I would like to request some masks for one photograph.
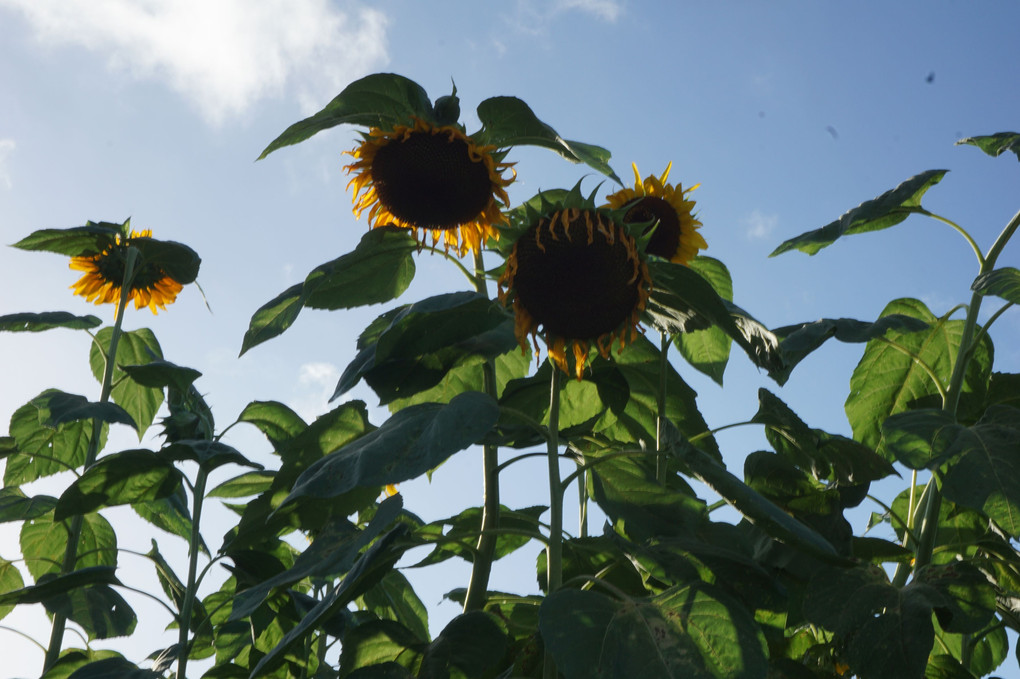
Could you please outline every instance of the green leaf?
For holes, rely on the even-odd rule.
[[[882,434],[885,444],[885,450],[897,460],[912,469],[936,468],[948,457],[958,450],[957,439],[966,433],[966,428],[956,423],[956,419],[941,409],[932,409],[928,408],[898,413],[887,418],[882,425]]]
[[[121,657],[115,657],[101,659],[80,667],[71,674],[67,679],[159,679],[162,675],[154,671],[141,669],[134,664]],[[46,679],[50,678],[48,673]]]
[[[399,524],[372,544],[337,585],[272,649],[257,663],[251,673],[251,679],[262,675],[279,664],[288,650],[315,630],[320,623],[348,604],[383,577],[409,546],[400,544],[399,540],[407,535],[408,527],[403,524]]]
[[[0,316],[0,331],[17,332],[38,332],[56,328],[81,329],[90,329],[100,326],[103,321],[94,315],[76,316],[68,312],[50,312],[34,313],[26,312]]]
[[[964,328],[964,321],[950,321],[936,318],[921,301],[912,299],[898,299],[889,303],[881,315],[900,314],[910,316],[928,323],[930,327],[925,331],[905,333],[890,329],[883,338],[870,340],[851,378],[849,395],[845,404],[845,410],[856,439],[888,459],[893,459],[885,449],[881,426],[884,420],[894,414],[915,408],[927,398],[938,397],[939,392],[928,373],[920,364],[928,366],[943,386],[948,385]],[[987,386],[992,360],[992,344],[985,335],[982,342],[975,347],[964,378],[963,392],[975,394],[982,401]]]
[[[56,505],[54,520],[59,521],[75,515],[92,513],[100,508],[156,500],[172,495],[181,484],[183,476],[166,458],[148,450],[139,449],[123,451],[102,457],[64,491]]]
[[[385,315],[390,319],[389,326],[379,334],[373,343],[362,350],[343,373],[332,398],[337,398],[364,378],[380,398],[381,403],[386,404],[398,398],[408,398],[439,383],[449,371],[473,356],[492,358],[510,352],[518,346],[513,330],[513,320],[500,303],[473,292],[459,292],[435,296],[402,308],[398,313]]]
[[[451,400],[449,404],[423,404],[409,407],[395,414],[378,429],[350,443],[313,464],[299,477],[284,504],[300,497],[330,498],[360,487],[373,487],[402,482],[416,477],[436,467],[450,456],[476,442],[492,428],[498,417],[498,407],[491,398],[479,392],[467,392]]]
[[[136,502],[132,504],[132,508],[138,516],[154,526],[171,534],[182,538],[186,541],[191,541],[192,524],[187,496],[183,486],[178,486],[177,490],[168,497],[146,502]],[[203,541],[199,548],[208,555],[208,550]]]
[[[269,489],[275,477],[275,473],[270,471],[254,471],[244,473],[221,483],[207,493],[207,497],[230,498],[238,498],[255,496]]]
[[[42,602],[49,613],[63,615],[83,628],[86,632],[89,640],[128,636],[133,632],[137,623],[136,615],[124,598],[113,589],[104,583],[77,588],[51,596]]]
[[[469,355],[458,361],[435,386],[404,398],[395,399],[387,405],[392,413],[411,405],[430,402],[435,403],[447,403],[460,393],[467,391],[484,391],[483,365],[488,361],[481,355]],[[495,357],[496,393],[502,394],[507,384],[512,380],[524,378],[528,373],[532,364],[530,353],[512,350]]]
[[[470,677],[486,676],[503,657],[507,644],[507,637],[490,615],[481,611],[471,611],[454,617],[425,651],[418,677],[422,679],[445,679],[458,674],[452,674],[451,670],[459,670],[459,676]]]
[[[289,407],[281,403],[273,401],[252,401],[244,409],[238,417],[237,421],[251,424],[257,428],[276,446],[294,438],[307,429],[308,425]]]
[[[32,402],[38,409],[40,420],[43,425],[55,429],[61,425],[72,422],[97,420],[101,422],[125,424],[137,429],[131,416],[122,408],[114,403],[100,403],[90,402],[84,397],[49,389]]]
[[[251,462],[242,454],[234,448],[218,441],[203,440],[183,440],[174,442],[162,450],[162,454],[172,460],[190,460],[196,462],[208,472],[226,464],[235,464],[262,470],[261,464]]]
[[[1020,270],[1012,267],[1008,267],[988,272],[977,277],[972,285],[972,290],[983,295],[994,295],[1014,304],[1020,304]]]
[[[94,566],[80,569],[64,575],[57,575],[51,574],[37,584],[0,594],[0,606],[7,606],[31,603],[42,603],[52,598],[83,587],[99,584],[120,584],[115,575],[115,568],[110,566]]]
[[[428,619],[428,611],[405,576],[395,569],[385,575],[377,584],[365,592],[361,599],[364,609],[372,612],[381,619],[390,619],[398,622],[413,633],[421,642],[430,642]]]
[[[418,529],[414,535],[427,543],[435,543],[434,550],[415,564],[416,568],[435,564],[455,556],[461,557],[469,562],[473,561],[480,530],[482,509],[477,506],[465,510],[455,516],[432,522]],[[504,557],[529,543],[532,538],[523,533],[527,531],[538,532],[539,528],[538,517],[548,509],[544,506],[540,506],[514,510],[501,505],[499,513],[500,528],[521,531],[521,534],[501,533],[496,535],[492,559],[497,560]]]
[[[143,365],[163,358],[160,346],[151,330],[143,328],[133,331],[122,332],[119,340],[113,373],[114,386],[111,395],[114,402],[126,410],[136,424],[140,440],[152,422],[164,398],[163,390],[144,386],[136,382],[127,375],[121,366],[126,365]],[[102,383],[113,329],[108,327],[99,331],[91,347],[89,359],[93,374]]]
[[[0,522],[20,521],[36,519],[52,510],[56,504],[56,498],[43,495],[28,497],[17,487],[0,488]]]
[[[12,246],[17,248],[30,251],[46,251],[71,257],[97,254],[115,243],[118,235],[127,235],[123,225],[104,222],[95,223],[89,222],[84,226],[61,229],[49,229],[37,230]]]
[[[356,679],[383,679],[415,677],[427,645],[403,625],[391,620],[370,620],[357,626],[344,636],[339,676]]]
[[[120,366],[136,383],[144,387],[157,388],[171,387],[186,393],[192,384],[202,373],[194,369],[180,366],[164,360],[154,360],[140,365],[124,365]]]
[[[196,280],[201,262],[199,255],[190,247],[179,242],[155,239],[147,237],[137,237],[131,239],[131,245],[139,250],[140,255],[139,268],[146,265],[153,265],[177,282],[183,285],[191,284]]]
[[[609,152],[597,146],[564,140],[553,128],[537,118],[529,106],[522,100],[509,96],[498,96],[484,100],[477,106],[477,115],[483,126],[481,130],[471,135],[475,143],[503,148],[525,145],[540,146],[554,151],[571,162],[584,163],[622,185],[620,180],[608,164]]]
[[[647,262],[653,286],[646,308],[646,314],[657,328],[669,334],[683,333],[714,327],[718,328],[741,347],[756,366],[772,371],[782,369],[781,358],[777,350],[778,341],[773,334],[744,311],[721,297],[710,282],[692,268],[670,262],[657,260]]]
[[[957,503],[983,512],[1014,538],[1020,538],[1020,443],[1020,410],[1007,406],[997,405],[989,408],[977,424],[967,429],[966,435],[957,437],[951,452],[959,458],[947,465],[943,486],[945,497]]]
[[[303,141],[323,130],[345,123],[389,130],[397,124],[410,124],[415,117],[427,120],[432,119],[432,105],[425,90],[412,80],[396,74],[379,73],[367,76],[350,84],[323,109],[314,115],[290,126],[263,151],[258,159],[262,159],[277,149]]]
[[[834,338],[845,343],[862,343],[884,335],[892,329],[902,333],[917,332],[927,329],[929,325],[924,321],[905,314],[889,314],[871,323],[844,318],[836,319],[827,319],[778,328],[773,331],[781,340],[779,346],[785,365],[782,370],[769,374],[781,385],[785,384],[794,367],[802,360],[829,339]]]
[[[20,534],[20,545],[27,569],[37,582],[60,572],[70,535],[66,522],[55,522],[48,516],[23,523]],[[83,516],[74,569],[86,569],[94,566],[113,567],[117,565],[117,540],[113,527],[101,514],[94,513]]]
[[[304,302],[304,283],[298,283],[284,291],[258,309],[252,317],[242,342],[242,347],[239,355],[242,355],[250,349],[281,334],[291,326],[299,314]]]
[[[721,386],[723,382],[723,376],[729,357],[732,340],[721,328],[714,326],[708,328],[681,333],[674,338],[674,342],[681,354],[693,367],[709,377]],[[732,281],[728,270],[724,264],[718,260],[700,255],[690,262],[689,266],[696,271],[711,284],[716,293],[724,300],[732,301]]]
[[[699,679],[764,677],[768,670],[764,640],[750,612],[707,583],[697,582],[668,590],[659,596],[646,599],[618,601],[593,591],[561,590],[548,596],[540,609],[540,629],[544,642],[553,655],[558,670],[568,679],[586,679],[650,677]]]
[[[0,557],[0,598],[7,593],[22,589],[24,584],[21,574],[15,564]],[[7,604],[0,603],[0,621],[14,609],[16,602],[12,602]]]
[[[970,137],[957,141],[955,145],[972,145],[977,147],[990,156],[996,157],[1007,151],[1011,151],[1015,153],[1020,161],[1020,134],[1012,132],[1002,132],[991,135]]]
[[[53,427],[44,425],[45,414],[34,399],[14,412],[10,422],[10,431],[18,452],[7,457],[4,473],[4,486],[19,486],[41,478],[72,469],[76,469],[84,465],[90,440],[93,434],[92,421],[75,421]],[[102,427],[100,434],[100,449],[105,441],[106,427]],[[44,391],[38,398],[44,399],[51,391]]]
[[[846,212],[839,218],[819,229],[807,232],[784,242],[771,253],[770,258],[791,250],[798,250],[812,255],[844,236],[886,229],[900,223],[921,207],[921,200],[928,189],[940,182],[948,170],[929,170],[908,179],[895,188]]]
[[[310,308],[336,310],[386,302],[399,297],[408,287],[415,274],[414,253],[420,248],[408,229],[392,227],[370,229],[361,239],[354,251],[315,268],[305,279],[303,293],[303,305]]]
[[[926,584],[943,596],[939,598],[933,597],[934,609],[940,627],[947,632],[972,634],[979,632],[993,621],[996,610],[996,590],[986,576],[975,567],[964,562],[958,562],[942,565],[930,565],[919,570],[915,576],[915,582]]]

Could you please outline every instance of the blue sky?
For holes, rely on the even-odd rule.
[[[920,297],[938,314],[967,299],[977,264],[962,238],[943,225],[916,217],[890,231],[850,238],[811,258],[798,252],[769,260],[766,255],[785,238],[818,227],[919,172],[943,167],[952,170],[925,198],[925,206],[966,226],[985,249],[1017,209],[1018,164],[1012,155],[991,159],[972,147],[953,147],[961,137],[1020,129],[1016,39],[1020,8],[1013,2],[640,2],[636,0],[511,0],[503,3],[382,1],[366,3],[319,0],[107,0],[101,3],[0,0],[0,234],[7,245],[38,229],[126,219],[162,238],[186,242],[204,257],[199,279],[213,312],[191,286],[166,314],[131,313],[128,326],[153,328],[168,359],[204,372],[198,384],[225,425],[252,399],[285,401],[309,419],[322,411],[340,373],[353,356],[355,337],[382,307],[344,314],[306,311],[286,335],[236,358],[251,313],[315,266],[351,250],[368,226],[352,217],[341,152],[353,148],[355,129],[340,127],[254,163],[260,151],[288,125],[319,109],[352,80],[375,71],[393,71],[419,81],[434,99],[457,85],[468,130],[477,129],[473,108],[487,96],[518,95],[564,136],[611,149],[617,174],[629,181],[632,161],[647,175],[673,162],[672,180],[702,186],[694,193],[710,255],[727,263],[733,275],[736,301],[771,327],[826,317],[875,318],[893,297]],[[781,391],[735,354],[722,389],[685,369],[712,427],[747,418],[755,411],[758,385],[774,390],[812,426],[847,433],[842,404],[861,347],[827,346],[802,364]],[[55,330],[38,336],[0,334],[0,433],[13,410],[49,386],[95,396],[85,335]],[[95,308],[68,293],[76,275],[56,256],[4,248],[0,250],[0,314],[31,310],[65,310],[112,319],[112,308]],[[476,456],[465,452],[437,473],[432,484],[405,484],[407,506],[427,518],[438,518],[478,502]],[[511,200],[524,200],[540,189],[572,186],[586,171],[542,150],[519,149],[507,159],[518,162]],[[464,286],[440,258],[423,256],[407,300]],[[998,370],[1020,371],[1020,322],[1015,312],[1000,319],[994,329]],[[542,503],[532,471],[522,469],[505,480],[510,505]],[[534,550],[495,570],[493,586],[529,592],[535,584],[515,580],[514,570],[533,570]],[[720,439],[732,464],[763,444],[743,429]],[[425,584],[424,602],[437,605],[442,592],[465,583],[465,569]],[[26,644],[16,655],[15,677],[38,671],[41,654]],[[259,438],[239,432],[234,444],[271,465]],[[13,558],[17,534],[0,527],[0,557]],[[1018,266],[1016,244],[1001,257],[999,266]],[[437,622],[457,612],[447,604],[436,607]],[[5,649],[23,642],[0,629]],[[0,624],[32,626],[35,622],[10,616]],[[222,530],[213,523],[207,533],[214,543]],[[350,394],[376,404],[370,391]],[[149,534],[135,546],[147,551]]]

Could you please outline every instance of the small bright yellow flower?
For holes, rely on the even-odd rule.
[[[606,211],[593,208],[564,208],[537,219],[516,241],[499,284],[501,301],[505,304],[512,300],[515,317],[515,334],[522,348],[526,349],[529,335],[534,340],[540,328],[545,337],[550,359],[563,371],[582,379],[591,346],[595,344],[601,356],[608,359],[613,342],[619,340],[621,348],[637,337],[639,319],[650,293],[651,283],[646,263],[637,250],[635,239]]]
[[[661,176],[650,175],[642,180],[636,164],[632,164],[635,177],[634,188],[625,188],[606,197],[609,207],[626,210],[624,221],[630,223],[655,222],[655,229],[645,251],[673,262],[686,265],[696,256],[699,250],[707,249],[707,244],[697,229],[703,225],[693,215],[695,201],[686,198],[699,184],[685,190],[680,184],[673,185],[666,182],[671,168],[670,162]]]
[[[509,206],[506,188],[514,181],[516,174],[506,180],[502,173],[513,168],[511,163],[498,162],[493,154],[497,147],[477,144],[456,126],[446,125],[439,126],[415,117],[413,125],[395,125],[391,131],[372,127],[358,147],[347,153],[356,159],[344,169],[353,176],[347,187],[354,187],[354,213],[359,217],[367,208],[371,227],[394,225],[412,230],[420,243],[428,232],[434,244],[453,249],[462,256],[469,251],[479,251],[489,238],[499,238],[494,224],[505,222],[499,203]]]
[[[134,239],[151,238],[151,229],[139,232],[133,231],[127,239],[117,234],[115,242],[108,245],[98,254],[72,257],[69,265],[71,269],[85,273],[72,287],[74,293],[98,305],[108,303],[119,305],[127,260],[127,251]],[[182,284],[167,274],[155,263],[139,262],[136,266],[129,294],[129,300],[133,300],[136,308],[149,307],[154,314],[172,304],[183,288]]]

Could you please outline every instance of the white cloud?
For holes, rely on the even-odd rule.
[[[592,14],[601,19],[608,22],[614,22],[622,12],[622,7],[620,3],[615,0],[556,0],[553,4],[553,11],[556,12],[572,10],[578,10]]]
[[[334,392],[340,376],[340,371],[335,365],[325,362],[314,362],[301,365],[299,369],[297,394],[292,405],[295,411],[304,419],[310,422],[330,408],[328,401]]]
[[[14,140],[10,139],[0,139],[0,188],[11,189],[13,185],[7,165],[7,159],[13,152],[16,146]]]
[[[778,215],[773,214],[767,215],[758,210],[754,210],[750,215],[743,220],[745,228],[746,235],[749,239],[758,240],[768,237],[775,229],[778,223]]]
[[[97,0],[70,3],[65,0],[0,0],[0,6],[20,10],[43,43],[55,45],[77,45],[106,56],[110,68],[138,79],[160,80],[193,103],[210,123],[219,124],[244,113],[253,103],[268,96],[295,95],[305,110],[318,110],[347,83],[386,63],[386,18],[379,10],[351,5],[348,11],[338,10],[330,0]]]
[[[548,23],[563,13],[577,11],[593,15],[598,19],[611,23],[616,21],[623,11],[622,3],[618,0],[548,0],[517,0],[513,8],[512,15],[504,18],[516,29],[529,34],[538,35],[546,33]]]

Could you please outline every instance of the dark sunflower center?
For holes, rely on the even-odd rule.
[[[615,225],[605,220],[607,227],[618,231],[612,244],[595,228],[593,241],[589,244],[584,212],[580,212],[568,225],[569,241],[565,236],[557,214],[551,219],[543,219],[518,240],[516,246],[517,269],[513,283],[519,301],[544,331],[566,339],[593,339],[615,330],[630,317],[639,301],[640,276],[635,276],[635,261],[629,257],[625,234]],[[541,250],[534,241],[536,230],[546,251]],[[553,240],[549,232],[550,224],[554,224],[558,240]],[[596,213],[587,212],[593,220],[605,219]]]
[[[420,228],[451,229],[474,221],[486,208],[492,197],[492,188],[488,168],[484,162],[474,162],[471,158],[468,144],[464,139],[423,131],[411,133],[407,139],[395,139],[378,149],[371,166],[371,177],[381,204],[396,217],[406,223]]]
[[[118,246],[110,251],[104,253],[97,258],[96,265],[99,275],[106,281],[111,282],[118,287],[122,287],[126,266],[126,249]],[[148,289],[165,276],[164,272],[157,266],[141,262],[140,267],[136,269],[133,277],[132,290]]]
[[[672,258],[679,245],[681,233],[680,223],[675,209],[669,202],[662,198],[654,196],[647,196],[632,204],[625,214],[624,220],[629,223],[653,222],[658,221],[658,226],[650,225],[647,229],[655,228],[645,252],[668,259]]]

